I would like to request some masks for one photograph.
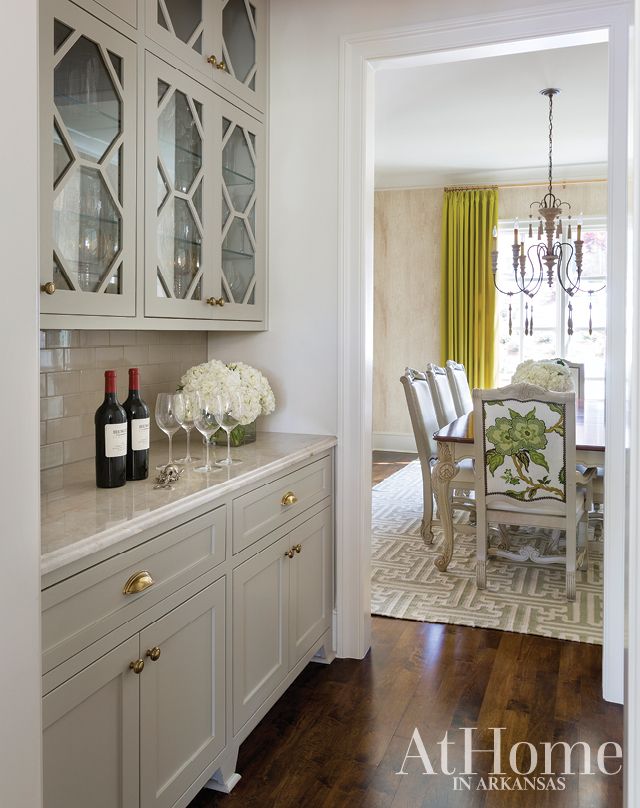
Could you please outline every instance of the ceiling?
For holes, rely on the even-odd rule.
[[[375,163],[376,188],[440,186],[451,184],[495,183],[546,180],[548,155],[548,100],[538,92],[549,85],[563,90],[554,100],[553,160],[554,180],[600,178],[606,176],[607,151],[608,45],[600,43],[413,67],[378,70],[376,77]]]

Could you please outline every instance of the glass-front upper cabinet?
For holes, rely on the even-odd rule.
[[[136,48],[128,39],[69,2],[47,0],[41,4],[41,205],[41,309],[42,313],[71,314],[135,315],[136,97]]]
[[[216,224],[220,217],[220,202],[214,191],[214,156],[219,148],[220,136],[215,125],[216,96],[200,84],[148,52],[146,58],[146,83],[147,87],[145,144],[146,148],[146,240],[145,315],[152,316],[199,318],[212,318],[217,305],[206,301],[212,298],[216,289],[215,248]]]
[[[234,320],[263,320],[265,307],[265,233],[265,206],[266,200],[264,142],[262,125],[230,104],[220,101],[221,153],[221,237],[219,246],[220,292],[228,312]]]
[[[146,202],[145,232],[146,237],[145,316],[263,322],[265,307],[265,198],[264,145],[262,125],[183,73],[147,52],[146,61]]]
[[[146,31],[151,38],[260,111],[264,111],[266,78],[265,74],[267,10],[266,0],[146,0]]]

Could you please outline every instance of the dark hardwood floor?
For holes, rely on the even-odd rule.
[[[411,453],[373,451],[372,474],[372,484],[375,485],[387,478],[411,462],[417,459],[417,454]]]
[[[623,806],[622,773],[611,777],[600,773],[595,762],[599,745],[609,740],[622,744],[623,709],[601,699],[601,647],[484,629],[374,618],[372,648],[363,661],[338,659],[328,666],[311,663],[240,748],[238,768],[242,778],[230,796],[202,790],[189,808],[228,808],[252,806],[263,808],[492,808],[616,808]],[[464,764],[462,728],[474,727],[473,748],[486,749],[493,747],[494,728],[501,728],[501,763],[509,784],[517,789],[509,755],[512,745],[525,740],[536,748],[540,760],[529,778],[541,777],[534,784],[549,786],[549,777],[544,775],[543,743],[590,743],[592,774],[574,774],[552,780],[559,790],[485,791],[493,760],[492,753],[473,754],[474,776],[468,778],[471,790],[454,790],[454,778],[441,773],[440,742],[448,731],[448,767],[460,773]],[[406,759],[405,775],[399,774],[416,728],[436,774],[425,775],[421,758]],[[531,751],[520,745],[515,761],[518,771],[528,771]],[[552,756],[552,770],[561,776],[565,763],[560,748]],[[382,457],[379,475],[392,474],[393,458]],[[584,771],[578,749],[573,752],[573,772]],[[408,460],[396,458],[394,471]],[[418,754],[414,743],[409,754]],[[611,770],[619,763],[609,760]]]

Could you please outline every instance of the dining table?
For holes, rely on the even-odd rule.
[[[437,445],[437,459],[432,471],[432,483],[436,494],[439,514],[444,535],[441,554],[435,560],[436,567],[442,572],[446,571],[453,555],[454,545],[454,534],[453,511],[450,490],[461,460],[475,457],[473,418],[473,410],[457,418],[433,434]],[[604,467],[605,445],[605,407],[602,401],[576,399],[576,462],[587,467]]]

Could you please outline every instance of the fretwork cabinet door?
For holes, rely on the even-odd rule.
[[[137,634],[97,660],[45,696],[43,700],[43,778],[44,808],[128,808],[139,808],[139,677],[129,666],[139,658],[139,643]]]
[[[146,203],[145,226],[146,250],[145,285],[145,312],[147,316],[213,319],[220,317],[221,307],[208,302],[219,286],[220,270],[216,261],[221,205],[221,197],[217,187],[218,169],[214,166],[220,151],[221,133],[217,123],[217,97],[205,87],[148,52],[146,58]]]
[[[261,112],[265,110],[266,84],[268,5],[266,0],[146,0],[146,30],[151,38],[195,69],[207,80],[219,84]]]
[[[41,312],[55,314],[134,315],[136,278],[136,46],[131,41],[74,4],[60,0],[42,0],[40,16],[40,69],[41,281]]]

